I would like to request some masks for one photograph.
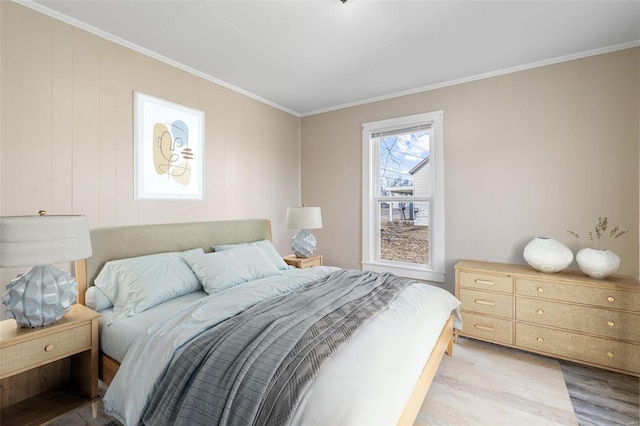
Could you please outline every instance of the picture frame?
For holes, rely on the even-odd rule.
[[[160,99],[134,90],[134,154],[135,178],[134,199],[171,199],[202,200],[204,192],[204,112],[179,104]]]

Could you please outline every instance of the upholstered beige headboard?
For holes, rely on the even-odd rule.
[[[268,219],[248,219],[241,220],[142,225],[117,227],[97,228],[90,231],[92,250],[92,257],[75,262],[75,273],[78,284],[78,302],[84,304],[85,290],[91,285],[103,266],[108,261],[165,252],[182,251],[194,248],[201,247],[209,253],[212,245],[231,244],[271,239],[271,225]]]

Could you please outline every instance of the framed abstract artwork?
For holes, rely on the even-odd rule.
[[[134,133],[135,199],[186,199],[199,200],[203,199],[204,171],[204,112],[157,98],[138,92],[134,92]]]

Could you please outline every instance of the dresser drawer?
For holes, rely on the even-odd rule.
[[[516,294],[521,295],[579,303],[618,309],[637,311],[640,304],[640,293],[614,289],[609,289],[550,282],[547,281],[516,278]]]
[[[607,340],[607,339],[584,335],[532,325],[516,323],[516,346],[540,352],[594,364],[609,368],[640,374],[640,345]]]
[[[82,326],[69,329],[47,336],[26,341],[0,349],[0,377],[18,371],[40,364],[44,364],[48,362],[82,350],[91,347],[91,325],[87,324]]]
[[[511,345],[513,342],[513,336],[512,321],[506,320],[474,314],[462,311],[461,315],[463,323],[463,329],[461,333],[464,335],[498,343]]]
[[[472,272],[459,272],[459,285],[462,287],[504,292],[513,293],[513,279],[508,276],[487,274]]]
[[[460,289],[460,293],[461,309],[463,310],[492,315],[507,318],[513,318],[513,296],[509,295],[488,292],[468,289]]]
[[[640,314],[636,314],[593,307],[574,305],[545,300],[525,298],[516,296],[516,320],[525,321],[603,336],[636,342],[640,344]]]

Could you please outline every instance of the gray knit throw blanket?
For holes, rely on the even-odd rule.
[[[202,333],[175,356],[159,385],[143,418],[143,424],[151,426],[172,425],[261,425],[286,425],[296,407],[300,395],[317,374],[323,362],[328,359],[362,326],[386,308],[404,288],[414,281],[390,275],[352,270],[340,270],[289,293],[263,301]]]

